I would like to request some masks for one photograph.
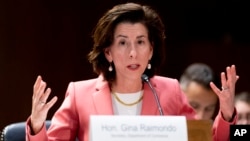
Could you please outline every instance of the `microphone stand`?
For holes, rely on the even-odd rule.
[[[147,75],[145,74],[143,74],[142,77],[141,77],[144,82],[147,82],[152,91],[156,101],[158,108],[159,111],[161,116],[164,115],[161,107],[159,99],[155,90],[149,80]]]

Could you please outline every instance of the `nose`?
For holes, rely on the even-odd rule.
[[[204,111],[200,110],[198,111],[196,111],[196,117],[195,115],[196,119],[200,120],[203,119],[208,119],[210,118],[206,116]]]
[[[137,54],[136,46],[133,44],[131,44],[129,52],[129,58],[132,58],[130,59],[135,58],[136,58]]]

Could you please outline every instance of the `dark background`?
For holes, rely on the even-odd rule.
[[[43,78],[52,89],[52,96],[56,95],[60,98],[56,104],[49,112],[48,119],[50,119],[55,111],[59,107],[62,102],[67,86],[70,81],[74,81],[96,77],[92,70],[92,66],[87,61],[86,56],[92,46],[91,32],[97,21],[105,11],[117,4],[123,2],[127,2],[124,0],[93,0],[89,1],[81,0],[1,0],[0,3],[0,107],[0,129],[9,124],[14,122],[25,121],[30,114],[33,85],[36,79],[37,75],[42,75]],[[209,65],[218,73],[225,71],[225,67],[235,63],[237,68],[237,72],[240,78],[237,84],[236,93],[245,90],[250,91],[248,82],[249,78],[248,73],[250,70],[249,63],[250,25],[249,18],[250,10],[248,4],[239,0],[143,0],[136,2],[143,2],[150,5],[158,10],[166,26],[167,41],[166,58],[167,58],[165,66],[162,70],[161,75],[179,79],[182,72],[190,63],[199,62],[203,62]]]

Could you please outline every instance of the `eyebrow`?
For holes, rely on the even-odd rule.
[[[211,105],[207,106],[207,108],[216,107],[216,104]]]
[[[123,37],[124,38],[128,38],[128,36],[122,35],[117,35],[116,38]],[[147,37],[145,35],[141,35],[136,37],[137,39],[140,38]]]

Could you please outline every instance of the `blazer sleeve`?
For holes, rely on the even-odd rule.
[[[231,122],[225,121],[222,115],[221,111],[220,110],[218,115],[217,115],[213,124],[213,130],[212,128],[213,137],[213,141],[229,141],[230,139],[230,125],[232,125],[236,124],[237,119],[238,117],[237,112],[235,107],[234,112],[234,114]]]
[[[30,117],[29,117],[26,122],[26,129],[25,127],[26,133],[26,141],[39,141],[37,140],[42,141],[48,141],[48,139],[46,131],[45,122],[40,132],[35,135],[30,134],[32,133],[32,131],[30,127],[31,123],[30,122]]]
[[[70,141],[75,140],[78,128],[78,118],[76,110],[75,101],[75,97],[74,84],[72,81],[68,86],[65,96],[65,98],[62,104],[59,108],[55,113],[51,121],[51,124],[47,132],[46,131],[45,125],[43,125],[43,127],[40,132],[35,135],[31,135],[30,123],[30,119],[27,120],[26,125],[26,137],[27,141],[38,141],[36,140],[43,141],[62,140],[66,140]]]

